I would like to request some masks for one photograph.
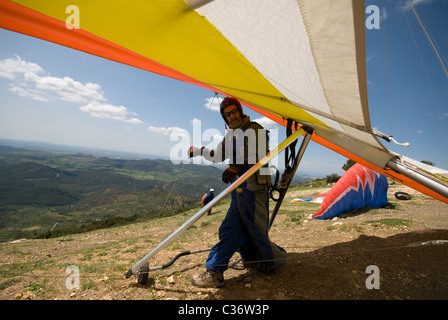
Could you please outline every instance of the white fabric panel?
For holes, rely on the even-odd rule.
[[[199,13],[205,16],[253,65],[261,73],[288,99],[326,112],[330,112],[314,61],[306,30],[302,20],[299,6],[296,0],[227,0],[212,2],[198,9]],[[326,118],[317,117],[326,123]]]
[[[296,105],[303,105],[306,111],[337,132],[328,131],[318,127],[317,133],[322,134],[328,140],[362,157],[372,159],[375,164],[384,165],[388,156],[379,151],[385,151],[378,139],[370,134],[340,123],[336,119],[341,119],[356,126],[370,127],[367,107],[363,111],[363,102],[359,88],[358,51],[355,34],[355,23],[351,0],[219,0],[208,3],[196,10],[215,26],[275,88]],[[371,146],[360,146],[361,141]]]
[[[324,0],[299,0],[300,6],[305,17],[305,22],[309,35],[313,52],[327,99],[331,108],[332,113],[338,117],[360,125],[364,125],[364,115],[362,109],[358,81],[358,72],[353,12],[351,0],[338,0],[334,1]]]

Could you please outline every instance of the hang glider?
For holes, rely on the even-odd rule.
[[[281,0],[277,1],[263,0],[151,0],[116,1],[100,0],[78,0],[75,7],[79,9],[79,25],[70,25],[71,12],[67,10],[74,2],[66,0],[52,1],[0,0],[0,27],[39,38],[158,74],[201,86],[221,94],[238,98],[243,104],[285,126],[288,119],[313,128],[312,140],[374,170],[435,198],[448,203],[448,171],[435,168],[429,170],[418,163],[390,151],[380,142],[379,137],[389,138],[372,129],[369,116],[367,93],[365,45],[365,1],[355,0]]]

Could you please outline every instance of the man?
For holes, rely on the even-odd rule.
[[[228,212],[219,229],[219,241],[211,250],[206,262],[206,272],[192,277],[192,284],[199,287],[222,287],[224,283],[223,272],[228,269],[229,260],[235,252],[239,252],[241,256],[245,267],[253,267],[262,272],[268,273],[284,263],[286,252],[269,240],[268,233],[269,211],[269,200],[268,195],[270,184],[270,174],[264,175],[258,171],[231,193],[232,200]],[[232,183],[268,153],[267,131],[256,122],[251,122],[249,116],[245,115],[239,101],[233,98],[225,98],[220,105],[221,116],[230,128],[223,140],[215,150],[194,147],[190,147],[190,157],[201,155],[209,161],[220,162],[229,159],[230,164],[223,173],[222,180],[226,183]]]
[[[210,189],[209,192],[204,194],[201,200],[203,206],[206,206],[210,201],[214,199],[214,189]],[[211,215],[211,208],[207,213],[207,215]]]

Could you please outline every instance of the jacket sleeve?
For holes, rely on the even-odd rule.
[[[225,148],[226,144],[227,134],[223,139],[218,145],[215,149],[203,148],[202,151],[202,155],[205,159],[214,163],[218,163],[222,162],[226,160]]]
[[[203,148],[202,152],[202,156],[209,161],[216,163],[222,162],[229,159],[229,167],[234,170],[240,175],[246,171],[260,160],[269,152],[268,147],[268,131],[256,122],[252,122],[245,131],[239,129],[233,130],[229,130],[225,137],[219,144],[216,149]]]

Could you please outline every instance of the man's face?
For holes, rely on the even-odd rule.
[[[231,128],[238,128],[241,124],[243,120],[241,115],[238,109],[235,105],[231,105],[224,108],[223,112],[230,127]]]

